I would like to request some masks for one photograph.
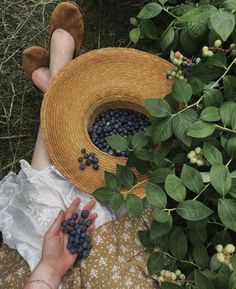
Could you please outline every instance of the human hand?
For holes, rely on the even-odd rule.
[[[76,210],[80,203],[80,199],[78,198],[74,200],[74,201],[66,212],[61,211],[51,227],[49,229],[46,234],[44,239],[42,257],[40,262],[41,264],[51,268],[55,274],[57,274],[62,278],[65,274],[75,262],[78,254],[72,255],[67,248],[68,238],[68,234],[63,233],[62,228],[61,230],[61,225],[63,221],[69,219]],[[96,200],[92,200],[82,209],[85,210],[91,211],[96,204]],[[87,234],[90,235],[96,227],[92,223],[87,230]],[[87,219],[92,221],[96,219],[97,215],[96,213],[92,213]]]

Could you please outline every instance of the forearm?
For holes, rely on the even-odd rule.
[[[58,289],[59,286],[61,282],[61,276],[60,276],[50,267],[40,262],[39,264],[31,274],[23,289]],[[43,281],[41,282],[37,282],[38,281],[36,280]],[[36,281],[36,282],[30,282],[32,281]]]

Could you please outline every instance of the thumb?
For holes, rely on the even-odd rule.
[[[47,233],[47,234],[53,236],[51,235],[55,235],[59,234],[59,233],[61,229],[61,225],[65,218],[65,212],[62,210],[61,210],[58,215],[51,227],[49,229]]]

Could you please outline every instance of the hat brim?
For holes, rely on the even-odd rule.
[[[44,97],[41,109],[41,123],[42,133],[51,159],[61,174],[67,178],[77,187],[83,191],[91,194],[98,188],[104,186],[104,171],[115,172],[117,164],[126,164],[126,158],[114,157],[99,150],[91,141],[87,131],[88,127],[92,124],[95,118],[100,112],[110,108],[131,108],[146,113],[143,104],[143,100],[147,98],[161,98],[171,92],[172,82],[166,79],[166,73],[172,68],[172,64],[161,58],[151,54],[128,48],[104,48],[106,49],[95,50],[84,54],[74,60],[61,70],[51,83],[49,89]],[[97,172],[90,167],[83,171],[79,170],[78,158],[82,148],[86,148],[90,152],[94,151],[98,155],[100,168]],[[141,197],[145,195],[143,186],[139,186],[132,192]],[[145,178],[137,173],[137,179]]]

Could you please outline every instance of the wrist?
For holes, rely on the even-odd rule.
[[[40,261],[36,268],[35,269],[30,276],[29,280],[27,281],[36,280],[42,280],[49,284],[51,288],[58,288],[61,282],[62,278],[62,276],[60,276],[58,272],[56,272],[53,268],[41,261]]]

